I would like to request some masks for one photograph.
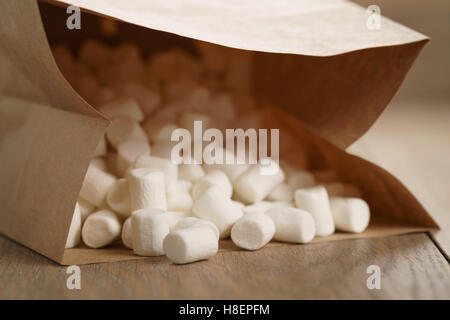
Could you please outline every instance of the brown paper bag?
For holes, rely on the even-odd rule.
[[[305,144],[317,167],[333,166],[345,180],[359,185],[371,207],[372,219],[369,228],[362,234],[337,233],[329,237],[313,240],[322,241],[390,235],[437,228],[436,224],[403,185],[384,169],[342,151],[370,128],[395,93],[418,54],[428,40],[424,36],[384,18],[381,30],[369,30],[366,26],[367,14],[365,10],[351,3],[339,0],[290,2],[280,6],[274,1],[247,2],[237,7],[226,1],[222,3],[199,1],[146,1],[130,0],[122,2],[67,0],[38,5],[37,0],[18,1],[0,0],[0,91],[2,95],[0,99],[0,232],[61,264],[77,264],[136,259],[132,252],[119,245],[97,250],[85,248],[64,249],[73,210],[88,165],[97,144],[109,123],[89,105],[77,95],[60,73],[53,59],[47,41],[64,41],[69,32],[76,32],[74,46],[85,37],[100,36],[94,27],[98,20],[96,16],[82,13],[82,31],[65,30],[65,11],[53,6],[64,3],[78,5],[91,12],[124,21],[116,38],[107,41],[134,40],[150,51],[174,45],[192,48],[191,38],[239,49],[254,51],[253,92],[267,107],[263,110],[266,128],[280,128],[280,141],[286,135]],[[230,241],[223,241],[220,249],[236,249]]]

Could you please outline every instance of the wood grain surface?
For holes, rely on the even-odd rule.
[[[426,233],[418,233],[409,235],[370,239],[347,240],[330,243],[322,243],[265,248],[256,252],[233,251],[220,253],[210,260],[181,266],[172,264],[165,257],[151,258],[143,260],[81,266],[81,290],[68,290],[66,286],[66,267],[59,266],[49,260],[6,238],[0,236],[0,299],[228,299],[450,299],[450,266]],[[374,264],[381,268],[381,290],[369,290],[366,285],[367,277],[366,268]]]

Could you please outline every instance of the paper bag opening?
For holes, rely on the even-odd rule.
[[[43,31],[37,5],[3,3],[2,12],[12,17],[3,21],[1,38],[5,48],[11,48],[1,53],[12,62],[14,73],[22,75],[21,103],[12,99],[2,100],[1,111],[5,116],[2,127],[0,156],[7,169],[0,171],[0,181],[16,181],[10,192],[2,192],[8,188],[5,182],[1,185],[3,203],[9,210],[1,215],[1,232],[60,263],[67,264],[136,259],[129,250],[114,247],[98,250],[79,248],[63,250],[75,202],[89,161],[98,142],[108,123],[70,88],[57,70],[46,43],[69,39],[74,50],[87,36],[100,38],[96,28],[85,28],[68,37],[70,30],[50,26],[55,23],[65,25],[66,13],[51,5],[41,4],[42,19],[46,25],[47,35]],[[366,131],[380,114],[394,94],[426,41],[425,37],[400,27],[389,25],[399,34],[405,35],[403,42],[391,39],[377,40],[355,48],[341,48],[342,53],[330,56],[330,51],[324,50],[322,55],[309,48],[319,56],[293,54],[282,44],[271,50],[269,41],[264,48],[252,43],[249,48],[255,50],[253,88],[255,96],[272,106],[265,113],[270,120],[266,127],[279,127],[308,142],[312,153],[317,155],[313,162],[333,165],[347,181],[363,186],[364,194],[375,212],[372,226],[362,235],[339,234],[315,241],[394,234],[438,227],[420,205],[398,181],[380,168],[348,154],[335,146],[345,148]],[[106,38],[105,42],[114,43],[124,39],[138,43],[148,54],[172,46],[178,46],[192,50],[192,40],[165,32],[171,29],[161,25],[150,30],[122,22],[116,37]],[[206,34],[192,31],[191,37],[246,49],[244,45],[235,45],[218,34]],[[40,142],[37,147],[12,154],[11,139],[25,146],[34,145],[36,135]],[[83,23],[98,25],[99,17],[83,13]],[[353,6],[337,1],[333,10],[355,10]],[[10,39],[22,39],[26,34],[31,35],[18,46]],[[56,152],[44,155],[49,141]],[[295,116],[296,120],[278,112],[277,107]],[[25,116],[32,119],[21,127],[20,123]],[[22,135],[14,136],[18,128],[22,128]],[[114,17],[128,22],[130,17]],[[101,13],[111,15],[108,11],[96,10]],[[35,159],[39,165],[30,165]],[[34,126],[38,118],[40,126]],[[30,159],[21,162],[16,159]],[[164,20],[164,14],[158,18]]]

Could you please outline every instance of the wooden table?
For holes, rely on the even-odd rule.
[[[182,266],[173,265],[164,257],[145,260],[81,266],[81,290],[68,290],[66,286],[66,269],[14,242],[0,236],[0,299],[162,299],[373,299],[450,299],[450,266],[426,233],[418,234],[372,239],[349,240],[334,242],[266,248],[256,252],[237,251],[220,253],[210,260]],[[365,272],[368,266],[374,264],[381,268],[381,290],[369,290],[365,284],[369,275]]]

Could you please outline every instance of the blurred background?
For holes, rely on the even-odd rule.
[[[381,14],[430,37],[431,41],[426,46],[411,69],[402,86],[385,111],[372,128],[358,141],[347,150],[356,154],[382,166],[399,178],[414,194],[440,225],[441,230],[433,235],[447,255],[450,253],[450,0],[402,0],[388,1],[352,0],[365,7],[375,4],[381,8]]]

